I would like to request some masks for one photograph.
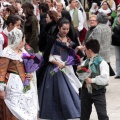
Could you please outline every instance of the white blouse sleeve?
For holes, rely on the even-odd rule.
[[[84,24],[84,20],[82,12],[79,10],[78,11],[78,18],[79,22],[78,31],[81,31],[83,28]]]
[[[114,1],[113,2],[111,9],[114,11],[116,10],[116,5]]]
[[[98,85],[107,85],[109,80],[109,67],[106,61],[103,60],[100,65],[100,75],[95,77],[96,78],[92,78],[92,83],[96,83]]]
[[[3,35],[1,33],[0,36],[0,56],[1,54],[3,49],[4,39]]]

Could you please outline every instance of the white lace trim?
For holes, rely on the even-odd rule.
[[[5,57],[13,60],[18,60],[22,62],[23,61],[21,57],[16,53],[14,52],[15,51],[10,48],[11,47],[6,47],[3,51],[1,57]]]

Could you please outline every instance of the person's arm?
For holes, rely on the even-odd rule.
[[[108,62],[106,62],[103,60],[100,65],[100,75],[95,77],[96,78],[92,78],[92,83],[96,83],[98,85],[104,85],[108,84],[109,76],[109,67],[107,63]]]
[[[54,64],[58,66],[58,67],[62,69],[63,68],[65,67],[65,63],[64,62],[60,62],[55,59],[52,54],[50,54],[49,61]]]
[[[84,46],[80,45],[82,46],[77,46],[75,49],[76,54],[79,50],[84,51],[85,50],[85,46]]]
[[[114,1],[113,2],[111,9],[114,11],[116,10],[116,5]]]
[[[91,84],[89,83],[94,83],[98,85],[107,85],[108,84],[109,76],[109,67],[107,63],[103,60],[100,65],[100,75],[99,75],[94,78],[88,78],[84,81],[86,81],[86,83]]]
[[[56,60],[54,56],[56,51],[56,46],[57,48],[56,44],[56,42],[52,47],[49,57],[49,62],[50,62],[56,65],[60,68],[63,69],[61,68],[65,67],[65,63],[61,61],[61,62]]]
[[[116,25],[117,21],[117,16],[114,20],[113,24],[112,25],[112,29],[114,33],[114,29]]]

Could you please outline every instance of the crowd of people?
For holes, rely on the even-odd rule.
[[[94,103],[99,120],[109,120],[109,116],[107,115],[106,100],[105,93],[106,95],[106,87],[109,81],[109,76],[115,76],[115,79],[120,79],[120,13],[120,9],[119,0],[88,0],[89,10],[89,20],[87,20],[87,16],[83,6],[79,0],[39,0],[34,0],[31,2],[25,2],[18,0],[1,0],[0,3],[0,120],[72,120],[89,120],[92,109],[92,104]],[[23,57],[23,53],[29,55],[32,53],[41,56],[44,61],[35,72],[27,73]],[[113,45],[115,49],[116,63],[116,71],[114,72],[110,63],[110,46]],[[26,79],[28,79],[30,87],[25,93],[24,91],[24,84]]]

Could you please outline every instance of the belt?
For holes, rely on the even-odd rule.
[[[6,72],[11,73],[19,75],[20,74],[14,71],[8,71]]]

